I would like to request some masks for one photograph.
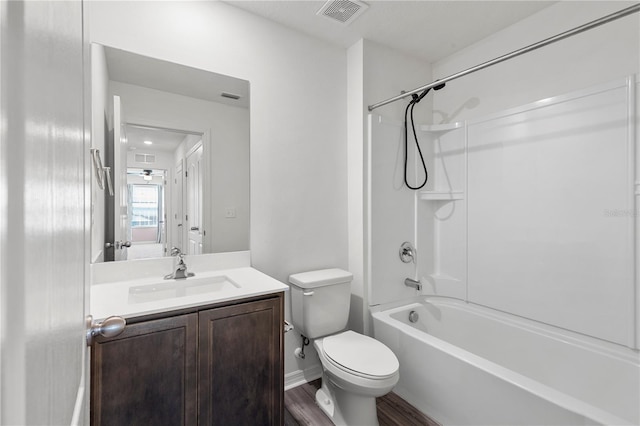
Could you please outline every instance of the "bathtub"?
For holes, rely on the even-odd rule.
[[[384,308],[373,313],[374,336],[393,350],[400,362],[400,380],[394,392],[443,425],[530,425],[640,424],[640,358],[637,351],[545,325],[458,300],[439,297],[427,297],[400,307]],[[408,317],[412,311],[418,314],[417,322],[411,322]]]

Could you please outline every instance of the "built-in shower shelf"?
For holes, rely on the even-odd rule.
[[[460,191],[421,191],[418,197],[422,200],[431,201],[445,201],[462,200],[464,197],[464,193]]]
[[[432,273],[434,274],[429,274],[427,278],[422,279],[428,281],[426,282],[441,283],[460,283],[461,279],[452,276],[445,273]]]
[[[438,124],[424,125],[420,126],[420,130],[427,132],[438,133],[442,133],[458,129],[463,127],[464,122],[455,122],[453,123]]]

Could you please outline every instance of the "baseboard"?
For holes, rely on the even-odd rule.
[[[289,389],[294,388],[310,381],[320,378],[322,375],[322,366],[317,364],[308,368],[304,370],[299,370],[286,374],[284,383],[285,385],[285,391]]]

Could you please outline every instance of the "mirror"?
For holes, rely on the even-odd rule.
[[[93,262],[159,257],[169,255],[172,247],[179,247],[186,255],[249,250],[249,82],[240,79],[148,57],[93,43],[91,49],[92,166],[91,203],[91,242]]]

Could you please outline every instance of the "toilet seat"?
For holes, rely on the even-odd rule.
[[[356,376],[369,379],[380,380],[387,379],[397,374],[399,367],[399,363],[395,355],[387,346],[372,338],[349,330],[332,336],[325,337],[322,342],[323,351],[328,361],[336,367]]]

